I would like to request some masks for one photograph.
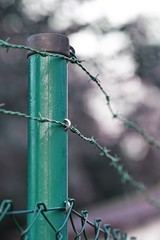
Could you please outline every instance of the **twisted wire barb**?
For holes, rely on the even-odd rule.
[[[114,167],[119,175],[121,176],[121,181],[124,183],[128,183],[133,186],[133,187],[144,195],[148,203],[158,208],[160,208],[160,202],[150,196],[150,194],[146,187],[141,183],[133,179],[133,178],[124,168],[120,163],[121,159],[116,155],[112,155],[109,150],[106,146],[102,146],[98,141],[93,138],[95,137],[88,137],[81,133],[76,127],[72,126],[68,128],[71,132],[76,134],[77,135],[82,139],[87,142],[88,142],[98,149],[100,151],[100,155],[110,160],[110,165]],[[54,124],[56,124],[65,129],[65,128],[69,126],[67,124],[60,121],[52,120],[54,119],[43,118],[39,112],[39,117],[32,116],[24,113],[12,111],[0,108],[0,113],[6,114],[9,115],[16,116],[40,122],[41,123],[48,122]]]
[[[70,61],[68,60],[72,61],[72,58],[70,58],[64,55],[53,53],[48,52],[44,51],[39,51],[34,48],[32,48],[28,46],[22,45],[12,44],[6,41],[0,39],[0,47],[6,48],[8,52],[9,47],[10,48],[17,49],[22,49],[28,51],[33,51],[31,52],[36,53],[40,55],[45,57],[46,56],[53,56],[60,57],[64,59]]]
[[[107,93],[102,86],[100,81],[97,74],[97,76],[92,75],[82,64],[80,60],[78,60],[78,59],[74,53],[72,53],[71,57],[68,57],[63,55],[52,53],[39,51],[33,48],[27,46],[8,43],[7,41],[0,40],[0,47],[4,47],[8,50],[9,48],[20,49],[29,50],[36,53],[41,55],[42,56],[55,56],[60,57],[66,60],[76,64],[95,82],[100,89],[101,91],[104,95],[107,102],[107,105],[111,114],[113,118],[120,120],[123,124],[129,128],[133,128],[138,133],[143,136],[148,143],[158,149],[160,149],[160,142],[157,141],[152,137],[148,134],[147,134],[145,130],[132,121],[130,121],[122,117],[116,113],[114,111],[111,105],[110,97]],[[74,133],[75,133],[79,136],[84,140],[87,141],[97,147],[100,151],[101,155],[106,157],[111,160],[111,164],[117,171],[121,177],[122,181],[124,182],[128,182],[137,189],[141,192],[145,193],[148,202],[149,202],[153,205],[160,207],[160,203],[153,199],[149,196],[144,185],[139,183],[132,178],[128,173],[128,172],[124,170],[122,165],[120,164],[119,163],[120,159],[116,156],[111,155],[109,149],[100,145],[93,137],[89,138],[83,135],[79,130],[72,126],[71,125],[70,130]],[[29,116],[29,115],[23,113],[10,111],[4,109],[0,109],[1,114],[2,112],[6,114],[15,115],[26,118],[39,121],[40,122],[48,122],[57,124],[60,126],[64,127],[68,127],[66,124],[59,121],[53,120],[46,118],[42,118],[41,115],[38,117]],[[0,106],[1,107],[3,107],[3,102]]]
[[[74,133],[87,142],[88,142],[96,147],[100,152],[101,156],[103,156],[111,160],[111,163],[110,163],[117,171],[121,177],[121,180],[124,182],[129,182],[135,187],[141,191],[143,192],[145,188],[142,184],[140,184],[133,180],[133,178],[129,175],[127,171],[126,172],[121,164],[119,164],[120,160],[121,159],[116,156],[114,156],[111,154],[109,149],[100,145],[97,140],[94,139],[94,137],[87,137],[79,131],[76,127],[72,126],[69,127],[69,128],[72,133]],[[9,115],[21,117],[36,121],[43,123],[44,122],[48,122],[56,124],[60,126],[64,127],[68,126],[66,124],[60,121],[57,121],[52,119],[44,118],[39,113],[40,117],[31,116],[24,113],[14,111],[10,111],[5,109],[0,108],[0,113],[6,114]]]
[[[99,78],[98,77],[99,75],[94,76],[94,75],[89,72],[82,64],[74,54],[74,62],[73,60],[70,62],[75,63],[90,77],[90,79],[94,82],[95,82],[104,96],[107,104],[107,106],[111,115],[113,119],[116,119],[123,123],[123,125],[130,129],[131,128],[133,129],[145,139],[147,143],[153,146],[158,149],[160,149],[160,142],[155,139],[147,133],[145,129],[141,127],[136,123],[133,121],[126,119],[128,118],[123,118],[121,115],[114,111],[112,106],[111,103],[111,99],[107,92],[106,91],[103,87]]]
[[[9,48],[29,50],[42,56],[55,56],[60,57],[66,60],[76,64],[91,78],[91,80],[95,82],[105,97],[107,104],[109,110],[113,118],[117,119],[123,123],[123,124],[129,128],[133,128],[138,133],[143,136],[146,141],[151,145],[155,146],[156,148],[160,149],[160,142],[156,141],[154,138],[147,134],[145,130],[132,121],[122,118],[119,114],[115,113],[111,105],[110,97],[104,89],[98,77],[91,74],[82,64],[73,53],[71,57],[64,56],[64,55],[46,52],[39,51],[33,48],[27,46],[8,43],[7,41],[0,40],[0,47],[3,47],[9,50]],[[153,199],[149,194],[146,188],[143,184],[139,183],[132,178],[119,162],[121,160],[116,156],[110,155],[110,150],[105,147],[101,146],[93,137],[90,138],[85,136],[75,127],[71,126],[69,129],[83,139],[93,145],[100,150],[101,155],[108,158],[111,162],[110,164],[115,168],[121,177],[122,182],[128,182],[138,190],[144,193],[148,202],[156,207],[160,207],[160,203]],[[15,211],[9,211],[12,205],[12,202],[4,203],[0,207],[0,221],[8,214],[10,214],[21,234],[21,236],[25,236],[38,218],[41,213],[51,227],[56,231],[56,230],[44,213],[44,205],[37,205],[38,209],[36,212],[37,213],[31,224],[27,229],[23,230],[13,216],[15,214],[33,213],[33,210]],[[69,127],[65,123],[47,118],[43,118],[39,113],[39,117],[34,117],[23,113],[10,111],[4,109],[0,109],[0,113],[4,113],[10,115],[14,115],[25,118],[41,122],[48,122],[56,124],[62,127]],[[86,240],[87,238],[85,232],[85,228],[86,222],[95,227],[95,240],[97,240],[101,230],[100,225],[101,221],[99,219],[95,221],[94,225],[87,219],[85,215],[82,215],[82,227],[81,231],[77,234],[76,238],[80,236],[83,232]],[[78,214],[77,212],[71,209],[69,214],[68,214],[66,219],[62,226],[57,232],[57,239],[62,239],[60,232],[68,221],[68,218],[71,212]],[[105,233],[105,239],[107,240],[111,237],[109,237],[110,231],[107,224],[102,231]],[[119,238],[119,231],[115,230],[113,233],[113,237],[115,240]],[[121,239],[127,239],[125,233],[121,235]],[[52,211],[54,208],[45,210],[48,211]],[[3,107],[4,104],[0,104],[0,107]]]
[[[60,121],[55,120],[42,117],[40,113],[39,112],[39,117],[36,117],[28,115],[27,114],[15,111],[11,111],[4,109],[0,108],[0,113],[3,113],[9,115],[16,116],[28,119],[37,121],[43,123],[45,122],[54,123],[58,125],[66,128],[67,126],[68,128],[68,125]]]
[[[35,49],[28,46],[22,45],[12,44],[7,41],[1,40],[0,38],[0,47],[6,48],[8,52],[9,48],[18,49],[23,49],[28,51],[32,51],[34,53],[38,54],[42,56],[54,56],[62,58],[72,63],[74,63],[80,67],[90,78],[93,82],[95,82],[104,96],[106,100],[107,106],[111,115],[114,118],[112,119],[116,119],[123,123],[124,125],[125,126],[130,129],[131,128],[133,129],[145,139],[149,145],[153,146],[158,149],[160,149],[160,142],[155,139],[146,132],[146,130],[141,127],[136,123],[132,121],[127,119],[128,118],[123,118],[113,110],[111,103],[110,97],[107,93],[103,87],[99,78],[98,77],[99,75],[94,76],[94,75],[89,72],[83,65],[82,63],[73,52],[71,52],[71,56],[69,57],[59,54],[42,51],[39,51]]]

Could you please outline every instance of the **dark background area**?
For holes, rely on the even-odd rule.
[[[141,84],[139,91],[145,89],[143,98],[136,105],[133,110],[126,114],[127,118],[132,119],[147,129],[147,131],[157,139],[160,137],[158,129],[160,128],[159,113],[159,105],[160,95],[159,91],[160,83],[160,46],[157,44],[150,44],[148,40],[148,30],[145,18],[139,17],[134,21],[118,27],[112,26],[107,19],[101,18],[91,24],[87,22],[71,21],[69,25],[58,31],[56,25],[56,14],[62,7],[66,1],[56,1],[52,9],[36,16],[25,13],[26,6],[23,1],[10,0],[4,1],[0,0],[0,38],[4,40],[9,38],[9,42],[17,44],[26,44],[26,38],[32,34],[44,32],[58,32],[66,35],[69,37],[78,32],[88,29],[98,37],[102,38],[111,33],[124,33],[130,40],[130,46],[117,53],[120,58],[129,53],[132,57],[136,66],[133,76],[131,78],[138,78]],[[111,149],[112,154],[116,154],[121,157],[124,166],[135,179],[146,184],[149,189],[158,185],[160,177],[160,173],[159,150],[149,145],[145,145],[145,151],[140,160],[131,161],[128,156],[125,144],[131,140],[132,148],[136,150],[136,141],[145,141],[132,129],[122,128],[121,134],[114,136],[106,129],[102,128],[95,119],[94,113],[89,112],[86,101],[96,86],[89,80],[88,76],[75,65],[69,64],[69,120],[88,137],[94,136],[103,145],[105,145]],[[99,152],[91,145],[85,142],[77,136],[69,132],[69,196],[76,199],[76,205],[77,209],[87,208],[93,204],[98,204],[128,195],[136,190],[130,186],[122,184],[120,177],[106,159],[100,157]],[[27,120],[17,117],[0,114],[0,202],[4,199],[13,199],[15,209],[27,209]],[[5,103],[5,109],[27,113],[27,99],[28,95],[27,70],[27,60],[25,50],[12,49],[7,50],[0,48],[0,103]],[[0,223],[0,239],[12,239],[14,230],[10,220],[6,219]],[[96,59],[89,58],[84,64],[90,71],[102,71],[102,62],[98,55]],[[124,104],[130,104],[123,94],[120,100]],[[25,225],[25,219],[19,216],[19,221]],[[107,77],[102,75],[101,79],[103,86],[103,77]],[[86,2],[78,0],[79,4]],[[124,81],[131,81],[127,77]],[[109,81],[104,82],[105,87]],[[52,28],[50,23],[52,18]],[[28,5],[31,4],[28,0]]]

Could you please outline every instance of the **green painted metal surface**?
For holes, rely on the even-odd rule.
[[[40,202],[44,202],[47,207],[64,207],[64,201],[68,198],[67,187],[68,183],[67,182],[68,177],[67,174],[67,132],[63,128],[52,123],[40,122],[29,120],[28,141],[28,150],[29,148],[28,157],[28,208],[31,209],[35,208],[36,203]],[[67,61],[59,57],[51,56],[44,57],[37,54],[34,54],[28,57],[29,65],[29,114],[33,116],[40,116],[51,119],[59,120],[63,122],[67,115]],[[37,221],[34,223],[29,232],[29,240],[54,240],[56,237],[54,232],[44,218],[40,215]],[[63,211],[58,211],[56,212],[48,212],[47,215],[57,230],[59,229],[63,223],[66,216]],[[30,214],[28,217],[28,226],[30,226],[36,214]],[[64,239],[67,239],[67,228],[65,227],[63,234]]]

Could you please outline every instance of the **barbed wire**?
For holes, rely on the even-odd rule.
[[[0,47],[6,48],[8,52],[9,48],[17,49],[22,49],[34,52],[42,56],[55,56],[59,57],[76,64],[97,84],[101,91],[104,95],[107,102],[107,105],[111,114],[113,118],[118,119],[126,126],[129,128],[132,128],[136,130],[139,134],[143,136],[150,145],[154,146],[159,149],[160,149],[160,143],[147,133],[146,132],[143,128],[139,127],[136,123],[127,119],[123,118],[119,115],[115,113],[111,105],[110,97],[107,93],[102,86],[100,81],[98,77],[93,75],[83,66],[81,62],[74,53],[75,52],[71,52],[71,56],[69,57],[59,54],[51,53],[43,51],[39,51],[33,48],[23,45],[12,44],[7,41],[1,40],[0,38]],[[117,156],[111,154],[109,149],[100,145],[97,140],[94,139],[94,137],[89,138],[89,137],[84,136],[78,129],[73,126],[72,125],[69,129],[74,133],[75,133],[79,136],[84,140],[95,146],[100,152],[101,156],[103,156],[107,158],[111,161],[110,164],[111,165],[116,169],[118,173],[121,177],[122,182],[124,182],[129,183],[139,191],[143,193],[149,203],[159,208],[160,206],[160,202],[152,198],[144,185],[145,184],[140,183],[136,181],[130,176],[128,172],[124,170],[123,166],[119,163],[121,159]],[[0,113],[2,113],[10,115],[14,115],[25,118],[35,120],[41,122],[48,122],[56,124],[65,128],[68,128],[68,126],[67,124],[60,121],[58,121],[50,119],[43,117],[39,114],[39,117],[35,117],[19,112],[14,111],[10,111],[1,108],[2,107],[4,106],[4,102],[0,104]]]
[[[133,179],[129,174],[128,172],[124,170],[123,166],[120,163],[119,165],[120,159],[119,157],[115,155],[115,156],[111,154],[109,149],[105,146],[104,147],[98,143],[98,141],[92,137],[87,137],[83,134],[77,128],[73,126],[70,126],[69,128],[72,133],[74,133],[87,142],[88,142],[93,145],[100,151],[100,155],[105,157],[111,160],[110,165],[112,165],[117,171],[121,177],[122,182],[128,182],[133,186],[139,190],[143,192],[145,189],[144,185],[142,184],[140,184],[133,180]],[[0,113],[6,114],[9,115],[21,117],[32,120],[37,121],[42,123],[47,122],[56,124],[62,127],[66,128],[67,126],[66,124],[60,121],[52,120],[54,119],[43,118],[41,114],[39,114],[39,117],[28,115],[24,113],[14,111],[10,111],[5,109],[0,108]]]
[[[144,138],[147,142],[149,144],[153,146],[158,149],[160,149],[160,142],[158,141],[153,137],[147,133],[145,129],[141,127],[135,122],[127,119],[128,118],[122,117],[122,115],[117,113],[117,112],[113,110],[113,108],[111,104],[111,98],[108,94],[103,87],[99,78],[98,79],[99,74],[98,74],[95,76],[88,71],[82,64],[81,61],[79,61],[77,57],[73,52],[73,56],[75,57],[75,62],[73,61],[70,62],[75,63],[90,77],[91,80],[95,82],[103,94],[106,100],[107,105],[113,119],[116,119],[123,123],[123,125],[130,129],[133,129]]]
[[[13,200],[4,199],[0,205],[0,221],[1,221],[8,216],[10,216],[13,222],[18,230],[20,234],[20,239],[27,240],[30,231],[35,223],[39,218],[41,214],[41,222],[43,216],[44,221],[50,226],[53,231],[55,235],[57,240],[63,240],[63,235],[62,231],[67,225],[70,218],[70,222],[73,238],[76,239],[80,239],[83,235],[85,240],[89,239],[88,235],[94,235],[94,240],[98,240],[99,236],[101,239],[108,240],[112,239],[115,240],[127,240],[128,238],[127,233],[122,232],[118,229],[112,229],[110,224],[102,224],[102,219],[98,218],[94,220],[94,223],[89,220],[89,215],[87,210],[83,210],[80,214],[74,208],[75,199],[68,199],[63,203],[64,207],[47,207],[44,202],[36,203],[35,209],[25,210],[13,210]],[[54,212],[56,211],[60,211],[65,213],[64,221],[61,226],[57,229],[47,214],[49,212]],[[34,214],[33,219],[30,225],[24,230],[17,220],[15,216],[20,214],[26,215],[30,214]],[[81,226],[79,231],[75,223],[75,218],[73,215],[77,217],[81,220]],[[91,233],[87,228],[88,224],[93,230]],[[136,237],[131,237],[130,240],[136,240]]]
[[[44,203],[37,203],[36,208],[31,210],[15,211],[12,210],[13,204],[12,200],[4,200],[0,206],[0,221],[9,214],[17,227],[20,233],[21,238],[27,240],[27,235],[30,230],[35,222],[36,222],[40,215],[42,215],[46,221],[54,231],[56,235],[57,240],[61,240],[63,236],[61,232],[66,225],[69,218],[75,235],[75,239],[79,238],[82,234],[86,240],[88,239],[86,232],[86,224],[91,225],[94,229],[95,235],[94,239],[97,240],[100,234],[103,233],[105,240],[109,240],[111,236],[115,240],[127,240],[127,233],[121,233],[118,229],[113,229],[112,234],[111,231],[110,225],[104,225],[102,229],[101,224],[101,219],[96,219],[94,223],[90,222],[88,219],[88,212],[83,210],[81,214],[76,212],[73,208],[73,202],[71,199],[71,206],[61,227],[57,230],[46,214],[46,212],[58,210],[61,211],[67,210],[64,208],[47,208]],[[1,108],[5,105],[2,103],[0,106],[0,113],[10,115],[17,116],[36,121],[42,123],[47,122],[58,125],[58,126],[69,129],[73,133],[79,136],[80,138],[89,143],[99,150],[100,155],[110,160],[110,165],[114,167],[120,176],[123,183],[127,183],[131,184],[131,185],[145,196],[147,202],[156,207],[160,209],[160,202],[153,198],[152,197],[147,189],[144,184],[137,182],[124,168],[121,163],[121,159],[117,155],[112,155],[110,150],[106,146],[102,146],[94,137],[87,137],[79,131],[76,127],[72,126],[68,127],[65,121],[63,122],[43,117],[39,113],[39,116],[31,116],[24,113],[19,112],[15,111],[11,111]],[[139,134],[151,145],[160,150],[160,142],[156,140],[146,132],[146,130],[142,128],[136,123],[123,117],[119,114],[118,114],[113,110],[110,97],[103,87],[100,80],[98,76],[92,75],[82,64],[82,60],[81,62],[73,52],[70,57],[68,57],[63,55],[46,52],[39,51],[30,47],[22,45],[11,44],[6,41],[0,40],[0,47],[6,48],[8,52],[9,48],[18,49],[22,49],[36,53],[42,56],[56,56],[64,59],[79,66],[90,78],[97,85],[104,96],[110,113],[113,118],[118,120],[123,123],[127,127],[133,129]],[[34,212],[35,216],[32,223],[24,230],[17,221],[14,215],[21,214],[29,214]],[[72,214],[74,214],[80,218],[82,225],[81,230],[78,231],[75,226]],[[137,238],[131,237],[130,239],[133,240]]]
[[[50,122],[48,123],[56,124],[65,129],[69,129],[72,133],[74,133],[79,136],[79,137],[85,141],[90,143],[91,144],[99,150],[101,156],[106,158],[110,160],[110,165],[114,167],[119,175],[120,175],[122,183],[128,183],[134,187],[137,190],[143,194],[147,202],[152,205],[158,208],[160,208],[160,202],[152,197],[149,192],[145,185],[137,181],[126,171],[121,163],[121,159],[116,155],[112,155],[110,149],[105,146],[103,146],[92,136],[93,137],[88,137],[81,133],[82,132],[72,125],[68,127],[68,124],[64,122],[58,121],[53,119],[45,118],[39,113],[39,117],[28,115],[24,113],[14,111],[10,111],[2,108],[0,108],[0,113],[6,114],[9,115],[16,116],[40,122],[41,123]],[[3,102],[0,106],[4,106]]]
[[[111,102],[111,98],[104,88],[103,87],[99,78],[99,74],[98,74],[95,76],[88,71],[83,65],[82,62],[84,61],[79,60],[73,51],[71,51],[71,53],[70,57],[68,57],[64,55],[53,53],[48,52],[44,51],[39,51],[35,49],[28,46],[22,45],[12,44],[7,41],[1,40],[0,38],[0,47],[6,48],[7,52],[10,48],[17,49],[22,49],[27,51],[31,51],[34,53],[36,53],[42,56],[56,56],[64,59],[79,66],[89,77],[92,81],[96,83],[100,90],[103,94],[105,98],[109,111],[114,120],[115,119],[116,119],[123,123],[124,125],[125,126],[130,129],[133,129],[144,138],[149,145],[153,146],[158,149],[160,149],[160,142],[158,141],[153,137],[149,134],[147,132],[144,128],[140,127],[136,122],[129,120],[116,112],[115,110],[114,112]]]

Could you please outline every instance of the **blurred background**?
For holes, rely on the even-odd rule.
[[[70,39],[70,43],[74,48],[79,59],[84,60],[83,65],[94,75],[99,74],[100,82],[111,98],[111,102],[115,112],[135,121],[146,129],[148,133],[156,139],[160,139],[160,113],[159,109],[160,95],[160,10],[158,0],[139,1],[91,0],[41,0],[37,1],[27,0],[0,0],[0,38],[16,44],[26,44],[26,38],[32,34],[46,32],[55,32],[67,35]],[[92,220],[99,216],[104,223],[109,223],[113,226],[134,235],[139,239],[160,240],[160,222],[159,209],[148,204],[142,195],[137,193],[130,185],[122,183],[120,177],[106,159],[100,156],[98,151],[75,135],[69,133],[69,197],[76,198],[76,210],[88,209]],[[94,136],[101,144],[107,146],[113,154],[120,156],[123,165],[134,178],[147,186],[151,194],[159,201],[160,193],[159,189],[160,167],[159,150],[148,144],[144,138],[132,129],[128,129],[120,122],[112,117],[107,108],[105,98],[97,87],[77,65],[69,64],[69,117],[74,125],[85,135],[90,137]],[[0,114],[0,201],[11,198],[14,202],[14,209],[27,209],[27,120]],[[28,84],[27,79],[27,63],[26,52],[22,50],[6,49],[0,48],[0,103],[5,103],[6,109],[27,113]],[[18,239],[17,231],[9,219],[4,219],[0,225],[0,240]],[[25,225],[25,218],[19,215],[18,219],[22,225]]]

